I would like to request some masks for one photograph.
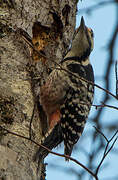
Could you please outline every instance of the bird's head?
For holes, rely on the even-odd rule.
[[[94,43],[94,36],[93,32],[91,28],[86,27],[83,16],[82,16],[81,20],[80,25],[76,30],[73,38],[72,45],[72,50],[75,51],[76,56],[78,51],[78,55],[82,56],[83,54],[87,52],[88,53],[88,57],[93,49]]]

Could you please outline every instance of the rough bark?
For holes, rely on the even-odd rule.
[[[6,1],[2,0],[0,2],[0,125],[5,128],[11,131],[29,138],[29,133],[30,123],[35,103],[38,103],[39,90],[39,86],[48,75],[47,67],[50,68],[54,67],[55,65],[54,61],[59,62],[65,54],[72,38],[74,32],[76,15],[77,1],[75,0],[72,1],[68,0],[59,1],[57,0],[43,0],[45,1],[39,0],[10,0]],[[0,179],[5,180],[20,180],[41,179],[39,174],[36,173],[37,168],[37,164],[32,160],[35,153],[38,147],[31,142],[22,138],[11,135],[13,134],[6,133],[0,128]],[[19,32],[19,28],[25,31],[32,37],[32,28],[33,24],[38,21],[45,27],[49,27],[52,39],[50,41],[45,47],[44,50],[45,54],[49,59],[46,59],[46,67],[40,60],[35,62],[33,61],[27,44],[22,38]],[[38,106],[36,106],[34,115],[32,123],[32,139],[37,142],[40,142],[45,126],[40,120]],[[59,24],[55,22],[59,19]],[[57,31],[60,26],[61,30]],[[50,57],[53,61],[49,61]],[[61,23],[61,26],[58,25]]]

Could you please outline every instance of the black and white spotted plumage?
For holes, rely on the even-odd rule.
[[[69,76],[70,84],[69,90],[66,96],[65,104],[61,105],[60,110],[62,115],[61,120],[61,124],[62,132],[64,140],[65,150],[65,154],[70,155],[71,155],[72,149],[73,149],[73,145],[77,142],[83,132],[84,126],[88,117],[88,116],[92,103],[93,100],[94,86],[79,79],[80,76],[89,81],[94,82],[94,78],[92,66],[89,63],[87,66],[83,66],[76,62],[70,61],[67,67],[69,70],[70,71],[78,77],[75,77],[71,75]]]
[[[93,100],[94,91],[94,87],[92,83],[94,83],[94,75],[92,67],[89,60],[89,56],[93,48],[93,31],[89,28],[86,27],[84,21],[83,16],[81,20],[80,27],[76,31],[75,36],[73,40],[71,49],[57,67],[57,68],[53,70],[47,79],[45,83],[40,89],[40,102],[47,116],[49,123],[49,130],[46,136],[43,140],[42,145],[43,145],[50,149],[54,148],[64,140],[64,155],[71,155],[74,144],[76,144],[80,137],[83,131]],[[35,160],[37,159],[41,159],[46,157],[48,153],[45,149],[41,148],[40,147],[35,156]]]

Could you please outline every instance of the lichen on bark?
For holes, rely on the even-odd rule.
[[[31,1],[33,0],[14,0],[10,1],[8,0],[6,1],[0,1],[0,125],[9,130],[18,134],[28,137],[29,135],[30,122],[32,115],[35,103],[38,103],[40,90],[39,86],[41,82],[45,80],[49,73],[46,69],[46,66],[49,68],[56,67],[54,62],[59,62],[63,57],[67,51],[69,44],[74,32],[76,16],[76,10],[77,6],[76,1],[64,0],[63,1],[53,0],[51,2],[48,0],[43,1],[41,0]],[[37,174],[37,164],[33,162],[32,158],[38,147],[29,141],[23,139],[4,132],[0,128],[0,154],[2,155],[2,159],[0,162],[0,179],[14,179],[20,180],[41,179],[40,174],[41,173]],[[35,22],[40,22],[42,26],[54,29],[51,31],[53,37],[49,44],[44,48],[45,54],[48,58],[47,62],[45,67],[41,61],[33,62],[30,52],[30,49],[26,42],[22,38],[21,34],[19,32],[19,28],[26,32],[32,39],[32,27]],[[32,134],[32,139],[39,143],[42,135],[42,128],[39,116],[38,104],[35,109],[34,115],[31,128]],[[62,26],[61,32],[57,32],[57,37],[59,34],[59,38],[57,38],[54,32],[55,27],[59,25],[54,20],[55,17],[60,19]],[[64,13],[67,8],[69,9],[68,13]],[[54,13],[57,16],[53,17]],[[52,60],[48,61],[52,58]]]

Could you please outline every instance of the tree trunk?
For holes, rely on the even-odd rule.
[[[12,132],[29,138],[40,144],[41,137],[46,133],[47,123],[44,117],[43,110],[41,113],[39,106],[39,94],[40,90],[39,86],[43,83],[50,72],[55,66],[63,57],[67,51],[69,44],[74,32],[76,16],[77,0],[69,1],[71,0],[62,0],[64,1],[54,0],[51,1],[47,0],[34,0],[36,1],[28,0],[21,0],[23,1],[15,0],[1,0],[0,3],[0,127],[2,126]],[[23,138],[9,133],[0,128],[0,179],[3,180],[20,180],[41,179],[41,169],[37,175],[37,163],[33,161],[33,156],[38,148],[34,143]],[[40,57],[37,51],[42,52],[45,56]],[[32,35],[32,26],[33,28],[33,37],[32,42],[29,40]],[[31,43],[35,48],[29,47]],[[45,38],[41,38],[44,34]]]

